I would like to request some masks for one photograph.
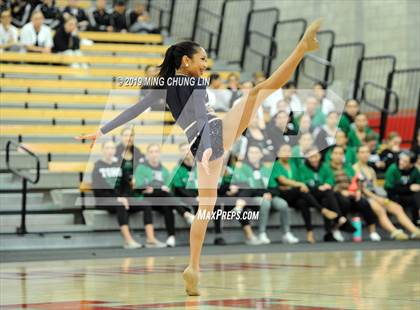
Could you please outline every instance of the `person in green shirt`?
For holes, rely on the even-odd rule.
[[[326,120],[326,115],[322,112],[322,108],[319,99],[313,96],[306,97],[305,104],[306,109],[305,113],[311,117],[311,122],[312,128],[315,128],[324,125]]]
[[[335,145],[329,147],[325,154],[324,162],[328,162],[331,160],[331,156],[332,150],[334,146],[338,146],[342,147],[345,153],[344,159],[344,163],[347,165],[352,165],[356,163],[357,162],[356,149],[356,148],[348,145],[348,139],[345,133],[341,130],[337,130],[335,137]]]
[[[399,156],[398,164],[394,163],[387,170],[385,174],[385,182],[384,186],[389,198],[393,201],[397,202],[405,208],[410,210],[413,223],[418,224],[420,208],[420,174],[418,169],[415,165],[417,157],[413,152],[403,151]]]
[[[198,185],[197,170],[194,164],[194,158],[189,148],[189,143],[184,142],[178,145],[181,157],[178,164],[173,168],[170,186],[171,190],[177,198],[188,200],[188,204],[193,204],[195,213],[197,212],[198,206]],[[221,222],[221,218],[216,218],[214,222],[215,226],[215,232],[216,236],[214,242],[217,245],[225,245],[226,243],[222,235]],[[215,208],[215,213],[220,206],[217,205]],[[191,213],[192,218],[191,221],[195,218]],[[190,212],[187,212],[187,216],[189,216]]]
[[[238,196],[245,199],[245,203],[255,204],[259,206],[259,240],[264,244],[268,244],[271,242],[266,233],[266,229],[269,218],[270,210],[279,211],[280,217],[280,221],[283,235],[282,239],[284,243],[297,243],[299,240],[290,232],[289,215],[289,210],[287,202],[283,199],[277,196],[273,196],[267,188],[268,180],[270,176],[270,169],[262,164],[263,153],[259,146],[254,144],[249,146],[246,160],[241,163],[240,167],[235,170],[231,183],[237,184],[241,188]]]
[[[301,212],[307,232],[307,240],[310,244],[315,242],[311,220],[310,207],[314,207],[325,217],[331,220],[337,218],[338,214],[324,207],[310,194],[309,189],[305,183],[299,181],[299,170],[291,159],[291,148],[289,144],[285,144],[280,147],[277,160],[273,163],[271,174],[268,182],[268,186],[272,191],[273,195],[277,195],[287,201],[290,206],[296,208]]]
[[[361,145],[366,143],[366,136],[369,135],[374,135],[378,138],[379,138],[377,134],[368,126],[368,120],[366,115],[362,113],[359,113],[355,118],[354,126],[349,130],[348,137],[348,142],[349,146],[358,147]]]
[[[190,216],[187,216],[188,209],[175,198],[171,192],[169,187],[170,183],[170,173],[162,164],[160,160],[161,156],[159,144],[149,144],[147,147],[146,158],[143,164],[139,164],[134,174],[135,185],[135,189],[143,195],[151,204],[154,210],[164,215],[165,219],[165,223],[168,235],[166,243],[169,247],[175,247],[175,232],[174,215],[171,209],[174,209],[183,217],[187,219]]]
[[[304,165],[305,161],[305,152],[306,152],[313,146],[314,140],[312,134],[309,132],[300,135],[298,142],[298,145],[293,146],[292,149],[292,160],[294,164],[297,168],[299,168]]]
[[[341,116],[338,126],[347,136],[349,132],[353,123],[354,123],[355,117],[359,114],[360,110],[360,106],[359,102],[355,99],[350,99],[345,102],[345,107],[344,112]]]

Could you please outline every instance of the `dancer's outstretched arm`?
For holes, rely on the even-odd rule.
[[[100,128],[96,133],[92,134],[82,135],[74,137],[79,140],[85,139],[92,140],[91,147],[96,139],[103,135],[124,124],[130,121],[142,113],[148,108],[153,106],[158,103],[164,97],[163,95],[167,91],[159,89],[151,89],[145,97],[138,102],[122,112],[117,116],[113,119]]]

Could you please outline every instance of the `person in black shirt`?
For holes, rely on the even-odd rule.
[[[280,148],[284,144],[288,144],[294,146],[297,142],[297,135],[298,133],[293,124],[290,120],[290,116],[287,111],[282,111],[277,112],[270,122],[267,127],[267,134],[269,139],[271,139],[273,147],[273,153],[277,154]]]
[[[80,40],[78,36],[74,34],[77,26],[77,19],[71,16],[66,20],[65,24],[58,29],[55,34],[53,40],[54,44],[52,50],[55,53],[64,52],[69,50],[72,51],[79,51],[80,47]]]
[[[138,4],[129,14],[129,31],[135,33],[158,33],[160,32],[158,28],[150,21],[150,18],[148,13],[145,9],[143,4]]]
[[[70,15],[75,17],[77,20],[77,24],[78,28],[80,31],[84,31],[88,29],[89,23],[88,18],[84,10],[78,6],[77,0],[68,0],[68,4],[63,11],[63,16],[64,20],[68,19]]]
[[[96,3],[96,9],[91,9],[88,13],[89,22],[90,22],[89,30],[94,31],[102,31],[111,32],[113,31],[113,27],[111,25],[111,16],[106,10],[106,0],[97,0]]]
[[[30,4],[27,0],[13,0],[11,3],[12,20],[12,24],[17,27],[20,28],[24,26],[25,24],[29,22],[31,16],[32,10],[32,8]]]
[[[112,12],[110,22],[112,27],[115,32],[127,32],[129,27],[129,19],[126,10],[125,2],[122,0],[120,0],[115,3],[114,7],[114,11]]]
[[[41,11],[43,14],[45,19],[44,20],[44,24],[48,25],[51,29],[57,29],[63,21],[63,19],[60,11],[55,5],[53,0],[43,0],[41,5],[40,3],[35,9]]]

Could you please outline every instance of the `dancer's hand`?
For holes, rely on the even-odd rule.
[[[306,30],[301,41],[305,46],[306,50],[306,51],[310,51],[317,50],[319,47],[319,43],[317,39],[316,35],[319,30],[321,26],[322,19],[320,18],[310,24],[309,26]]]
[[[92,148],[96,140],[97,139],[101,137],[103,135],[101,131],[99,129],[97,132],[93,134],[89,134],[76,136],[74,138],[77,140],[92,140],[91,145],[90,143],[90,148]]]
[[[126,210],[129,210],[130,206],[129,205],[128,199],[125,197],[118,197],[117,200],[119,202],[124,206]]]
[[[205,150],[203,154],[201,163],[207,175],[210,175],[209,164],[209,160],[212,154],[212,150],[213,149],[209,148]]]

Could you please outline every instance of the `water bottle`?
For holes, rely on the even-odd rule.
[[[362,225],[360,217],[353,217],[352,219],[352,223],[354,227],[356,230],[353,234],[353,242],[361,242],[362,240]]]

